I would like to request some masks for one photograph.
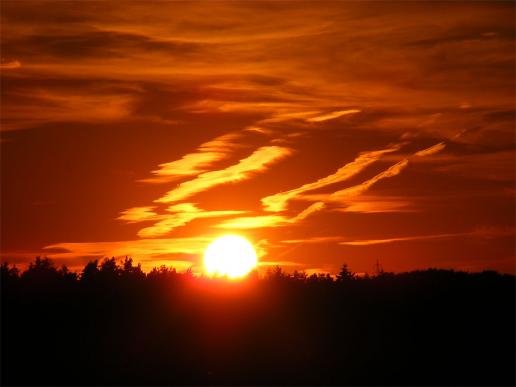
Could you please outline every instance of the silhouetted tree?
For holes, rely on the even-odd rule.
[[[114,257],[111,258],[106,258],[101,262],[100,267],[99,273],[100,277],[103,281],[111,281],[121,276],[122,270],[118,265]]]
[[[274,265],[276,266],[270,267],[267,269],[265,274],[265,278],[271,280],[280,280],[288,278],[288,276],[279,265]]]
[[[162,264],[159,268],[155,267],[148,273],[147,277],[150,279],[156,280],[161,279],[166,279],[171,277],[175,277],[177,273],[175,268],[170,268]]]
[[[99,271],[98,264],[98,260],[94,260],[87,263],[83,269],[80,277],[82,281],[92,281],[98,278]]]
[[[59,270],[58,269],[58,273],[62,278],[63,280],[69,283],[74,283],[77,279],[78,278],[77,273],[69,271],[68,267],[67,266],[63,264]]]
[[[34,263],[30,263],[28,269],[22,273],[21,277],[24,282],[29,283],[33,285],[55,284],[60,277],[60,276],[52,261],[48,258],[36,257]]]
[[[15,287],[19,280],[19,272],[18,268],[14,265],[10,266],[8,262],[3,262],[0,266],[0,283],[2,291],[12,289]]]
[[[125,279],[137,280],[145,278],[145,274],[143,272],[141,268],[141,264],[139,262],[135,267],[133,264],[133,259],[129,257],[125,257],[125,259],[122,264],[122,269],[121,273],[122,277],[127,278]]]
[[[326,274],[322,273],[313,273],[307,278],[307,282],[311,284],[322,284],[331,283],[333,282],[333,278],[327,273]]]
[[[11,266],[8,262],[3,262],[0,267],[0,271],[1,279],[2,281],[6,281],[15,280],[19,278],[19,272],[18,268],[14,265]]]
[[[292,279],[296,280],[297,281],[305,282],[307,279],[307,274],[303,271],[301,271],[295,270],[292,275]]]
[[[351,272],[349,269],[347,264],[343,264],[340,271],[337,276],[337,281],[339,282],[343,282],[355,279],[355,273]]]

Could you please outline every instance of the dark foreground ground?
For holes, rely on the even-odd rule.
[[[42,259],[20,277],[6,266],[2,266],[1,341],[1,385],[194,385],[205,384],[272,385],[515,385],[515,277],[488,272],[469,274],[450,271],[432,270],[394,275],[385,274],[363,280],[344,275],[338,282],[322,276],[286,276],[277,269],[263,279],[252,277],[240,282],[202,279],[165,270],[156,271],[146,276],[133,266],[126,264],[124,269],[108,263],[99,268],[90,264],[80,280],[72,274],[54,269]]]

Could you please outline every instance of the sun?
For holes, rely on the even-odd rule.
[[[215,275],[226,276],[230,278],[239,278],[248,274],[257,264],[257,258],[255,250],[251,243],[246,239],[237,235],[225,235],[214,240],[206,249],[204,255],[204,263],[206,272],[210,275]]]

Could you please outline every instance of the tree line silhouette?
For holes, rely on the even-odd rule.
[[[376,275],[358,277],[344,265],[335,279],[326,274],[285,273],[281,267],[270,268],[261,278],[256,272],[239,281],[194,276],[190,270],[181,273],[164,265],[145,274],[129,257],[118,263],[114,258],[88,262],[79,274],[63,266],[58,268],[48,258],[38,258],[23,272],[6,263],[1,264],[1,385],[395,385],[515,385],[515,277],[490,271],[475,273],[433,269],[398,274],[381,272]]]

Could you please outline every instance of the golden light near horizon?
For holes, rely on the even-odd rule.
[[[226,276],[233,279],[243,277],[257,266],[257,256],[254,248],[250,242],[243,237],[236,235],[225,235],[212,241],[205,251],[204,256],[204,264],[206,272],[210,275]]]

